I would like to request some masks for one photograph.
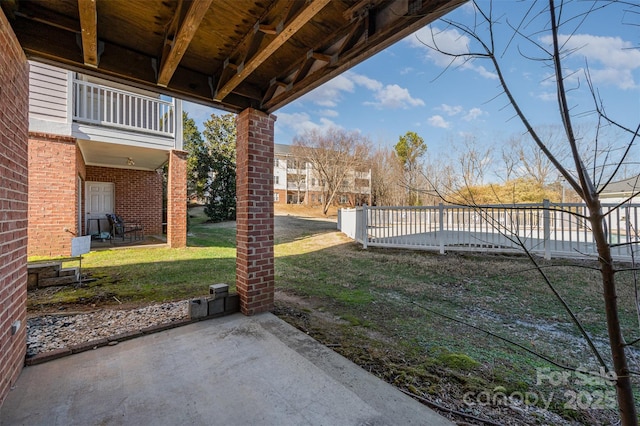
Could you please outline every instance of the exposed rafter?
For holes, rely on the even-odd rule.
[[[408,2],[385,2],[378,0],[362,0],[344,13],[344,18],[352,20],[350,26],[345,27],[341,37],[334,37],[332,42],[323,41],[313,49],[313,53],[307,53],[306,57],[298,61],[296,66],[284,71],[271,81],[281,82],[278,86],[271,85],[267,90],[261,104],[263,110],[272,112],[301,95],[329,80],[362,60],[364,56],[382,50],[394,42],[416,31],[424,26],[423,17],[430,16],[433,21],[453,8],[451,4],[443,3],[441,8],[432,8],[429,2],[412,3]],[[321,59],[325,62],[320,66],[311,67],[311,59]],[[401,31],[397,30],[399,21],[403,22]],[[415,7],[421,4],[421,8]]]
[[[221,86],[215,95],[214,100],[221,101],[240,84],[301,28],[315,16],[325,6],[331,1],[329,0],[315,0],[303,9],[285,25],[282,31],[265,47],[257,53],[245,63],[243,67],[239,68],[237,73]]]
[[[173,40],[166,40],[160,67],[157,84],[160,86],[166,87],[171,79],[199,26],[204,16],[210,7],[212,0],[194,0],[191,4],[182,22],[178,31]],[[180,7],[176,13],[180,14]],[[178,14],[175,18],[180,19]]]
[[[28,58],[159,93],[205,104],[228,111],[238,112],[249,107],[271,113],[463,3],[466,0],[262,0],[237,3],[229,0],[36,0],[0,0],[0,5]]]
[[[78,0],[78,8],[80,21],[83,58],[84,64],[91,67],[97,68],[99,59],[98,52],[97,18],[96,0]]]

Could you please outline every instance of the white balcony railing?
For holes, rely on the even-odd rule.
[[[73,107],[73,120],[80,122],[109,126],[123,129],[140,131],[174,137],[176,128],[175,119],[175,107],[173,102],[166,101],[79,80],[74,80],[73,87],[74,102]]]

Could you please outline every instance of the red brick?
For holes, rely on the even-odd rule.
[[[187,209],[186,178],[186,161],[187,153],[183,151],[171,150],[169,157],[169,168],[167,188],[167,215],[168,219],[167,234],[167,242],[171,248],[181,248],[186,247],[186,222]]]
[[[237,116],[237,173],[236,182],[237,204],[237,231],[236,286],[240,299],[241,311],[248,316],[273,309],[274,288],[273,251],[273,167],[274,163],[273,150],[273,124],[276,117],[248,108]]]
[[[28,160],[28,63],[16,38],[8,23],[4,14],[0,11],[0,95],[0,174],[2,185],[0,192],[0,269],[0,343],[0,407],[11,386],[15,383],[23,365],[26,351],[26,298],[27,276],[26,269],[28,208],[27,204]],[[21,321],[21,327],[15,335],[11,336],[10,327],[17,321]]]
[[[162,176],[159,172],[91,166],[86,166],[86,181],[103,182],[110,182],[114,184],[115,198],[115,213],[121,216],[128,222],[142,225],[145,235],[162,234]]]

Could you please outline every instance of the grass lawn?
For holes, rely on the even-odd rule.
[[[88,272],[96,280],[80,288],[62,287],[37,291],[29,294],[28,308],[34,309],[49,306],[54,308],[60,304],[81,304],[85,305],[98,304],[146,304],[153,302],[180,300],[208,293],[208,285],[218,283],[227,283],[235,291],[235,227],[214,227],[205,223],[206,217],[199,210],[191,212],[190,234],[187,248],[181,249],[136,247],[113,250],[93,251],[83,256],[83,271]],[[77,266],[79,262],[75,261],[62,266]]]
[[[478,329],[509,339],[560,364],[596,372],[599,367],[592,353],[539,275],[523,257],[479,254],[449,254],[377,249],[363,250],[334,229],[336,224],[308,217],[280,216],[276,218],[276,314],[373,373],[404,390],[455,410],[467,412],[502,424],[541,423],[554,424],[558,421],[537,408],[517,409],[500,403],[500,395],[527,396],[534,407],[546,407],[566,419],[585,424],[605,424],[616,419],[615,405],[611,405],[613,387],[570,371],[564,380],[557,380],[560,370],[541,358]],[[93,252],[85,256],[83,266],[98,280],[78,289],[71,288],[28,295],[31,311],[46,306],[80,303],[99,305],[120,303],[138,305],[156,301],[177,300],[206,294],[209,284],[221,282],[233,284],[235,273],[235,227],[205,223],[205,218],[193,210],[187,249],[142,248]],[[592,269],[593,264],[558,260],[542,263],[556,286],[591,336],[603,357],[608,360],[605,320],[598,272]],[[631,272],[618,273],[622,325],[629,341],[640,337]],[[498,399],[498,404],[467,406],[464,400],[475,402],[484,394]],[[640,371],[640,349],[629,350],[632,370]],[[640,399],[640,388],[636,379],[636,395]]]

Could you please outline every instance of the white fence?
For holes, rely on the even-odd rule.
[[[155,98],[145,96],[79,80],[74,80],[73,86],[74,88],[73,119],[78,121],[152,133],[174,137],[176,128],[175,118],[175,107],[174,103]]]
[[[523,252],[523,248],[548,259],[552,257],[598,257],[590,226],[586,218],[588,214],[585,205],[574,203],[555,204],[546,201],[541,204],[531,204],[467,207],[445,205],[413,207],[363,207],[339,210],[338,227],[343,233],[367,247],[383,247],[433,250],[442,253],[446,251],[472,251]],[[612,204],[604,204],[603,211],[606,215],[606,234],[615,259],[630,261],[633,249],[637,257],[640,246],[640,204],[626,204],[618,208]]]

